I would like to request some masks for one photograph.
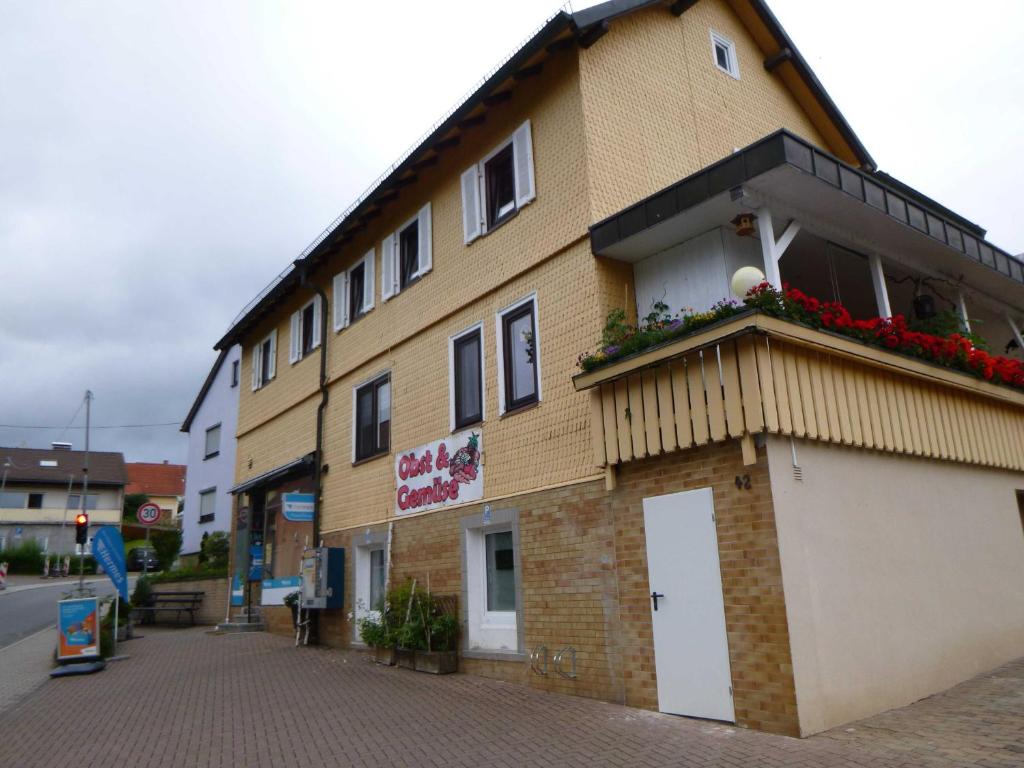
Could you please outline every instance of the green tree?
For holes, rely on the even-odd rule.
[[[163,572],[171,569],[182,547],[182,532],[177,529],[156,531],[151,534],[151,543]]]
[[[149,497],[143,493],[134,493],[130,494],[126,494],[124,498],[122,518],[124,522],[134,523],[138,522],[136,512],[141,505],[149,501]]]
[[[204,534],[201,548],[200,561],[211,568],[226,568],[228,564],[230,545],[229,535],[221,530],[208,535]]]

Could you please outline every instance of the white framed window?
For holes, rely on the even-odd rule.
[[[260,389],[272,380],[276,375],[277,339],[277,333],[276,328],[252,349],[251,357],[252,367],[251,383],[253,391]]]
[[[473,326],[449,338],[449,394],[450,428],[451,432],[484,421],[485,383],[483,348],[483,323],[478,323]]]
[[[540,402],[541,398],[541,352],[536,293],[531,295],[496,313],[496,335],[499,411],[500,415]]]
[[[373,309],[375,292],[375,250],[371,248],[361,259],[348,269],[335,276],[333,280],[333,296],[334,308],[333,327],[336,332],[343,329]]]
[[[68,509],[74,510],[82,508],[82,498],[81,494],[69,494],[68,499]],[[98,495],[90,493],[86,494],[85,505],[85,510],[93,510],[97,509],[98,499]]]
[[[199,492],[199,512],[198,523],[203,524],[213,522],[215,518],[216,506],[216,488],[214,487]]]
[[[390,372],[378,376],[371,380],[353,388],[353,463],[388,453],[390,449],[391,395]]]
[[[219,455],[220,436],[221,430],[221,425],[217,424],[207,429],[205,435],[204,460],[210,459]]]
[[[474,240],[499,226],[536,197],[531,122],[527,120],[480,161],[462,173],[461,187],[464,233],[464,241],[467,245]]]
[[[464,574],[466,617],[466,650],[506,653],[521,653],[521,567],[519,557],[518,514],[513,510],[499,510],[463,520],[464,548]]]
[[[713,60],[716,67],[737,80],[740,78],[739,67],[735,44],[728,38],[713,30],[710,30],[710,35]]]
[[[429,201],[418,213],[381,242],[382,269],[381,282],[381,293],[382,301],[387,301],[419,279],[432,269],[432,236],[431,205]]]
[[[289,361],[293,364],[304,358],[318,348],[321,342],[321,303],[319,294],[303,307],[292,314],[290,326],[290,338]]]

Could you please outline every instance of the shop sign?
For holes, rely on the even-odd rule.
[[[314,513],[314,494],[308,493],[286,493],[282,495],[282,504],[283,514],[286,519],[293,522],[312,522]]]
[[[483,447],[480,432],[465,431],[395,455],[396,496],[396,515],[409,514],[445,506],[478,500],[483,497],[483,480],[480,460]]]
[[[261,605],[265,606],[278,605],[284,605],[284,598],[289,594],[300,591],[302,586],[302,578],[297,576],[274,579],[264,579],[262,583],[261,598]]]
[[[98,628],[99,624],[99,598],[83,598],[79,599],[63,600],[58,602],[58,629],[59,633],[58,660],[77,659],[88,659],[99,656]]]

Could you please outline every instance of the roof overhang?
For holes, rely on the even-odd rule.
[[[728,222],[738,213],[767,206],[775,215],[797,219],[809,229],[853,247],[891,257],[923,273],[937,273],[953,282],[961,282],[1019,310],[1024,308],[1024,264],[1015,257],[972,233],[961,220],[953,220],[946,209],[922,204],[923,198],[902,185],[898,189],[835,158],[789,132],[777,132],[590,227],[592,253],[633,263]]]
[[[241,483],[229,489],[229,493],[236,494],[250,491],[262,486],[268,485],[275,482],[281,482],[313,472],[314,454],[310,453],[288,463],[263,473]]]

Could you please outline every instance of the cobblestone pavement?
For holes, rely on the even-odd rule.
[[[295,649],[287,639],[261,633],[215,636],[202,629],[146,630],[146,637],[124,644],[130,659],[113,664],[99,675],[53,680],[0,717],[0,766],[28,767],[67,764],[80,768],[191,766],[489,766],[755,766],[780,767],[851,766],[1021,766],[1024,758],[1024,659],[936,697],[811,739],[798,740],[564,696],[466,675],[438,677],[375,666],[360,654],[312,648]]]
[[[24,638],[0,650],[0,735],[6,732],[4,713],[45,682],[53,665],[53,655],[56,639],[55,629],[51,627]],[[1,764],[11,765],[4,760]]]

